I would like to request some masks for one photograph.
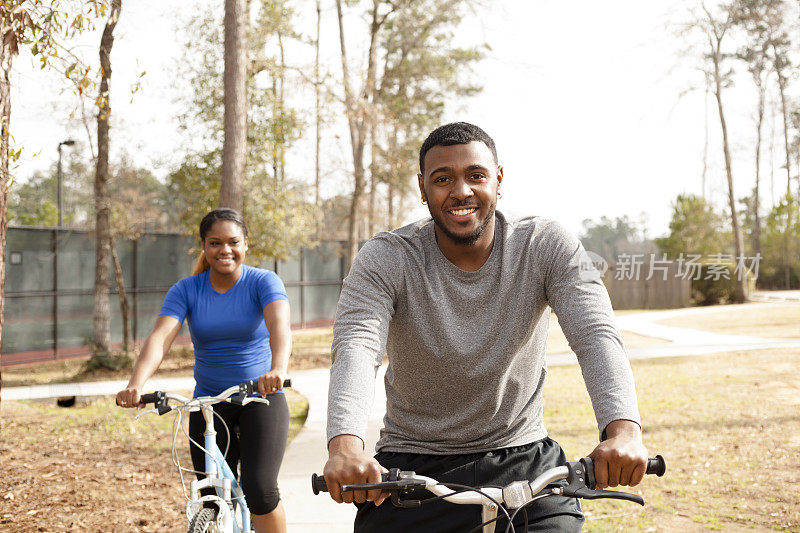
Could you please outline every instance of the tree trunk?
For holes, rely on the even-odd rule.
[[[278,114],[277,110],[278,106],[277,102],[278,98],[277,77],[278,76],[272,75],[272,96],[273,100],[272,105],[272,111],[273,121],[271,137],[272,155],[272,164],[273,180],[276,187],[280,183],[279,176],[278,154],[279,146],[277,131],[275,124],[277,120]]]
[[[790,150],[788,138],[788,117],[786,99],[786,87],[787,81],[779,66],[776,70],[781,101],[781,108],[783,117],[784,135],[785,160],[787,183],[786,197],[788,202],[792,202],[791,185],[790,156]],[[790,230],[793,226],[793,218],[791,204],[788,211],[787,231],[784,236],[783,242],[784,246],[784,286],[787,290],[791,289],[791,268],[792,250]],[[775,50],[776,56],[779,52]]]
[[[394,214],[394,198],[395,192],[394,187],[393,180],[390,179],[387,184],[388,191],[387,192],[387,202],[388,204],[387,209],[388,213],[387,214],[388,220],[389,230],[395,229]]]
[[[279,46],[279,55],[280,59],[279,72],[279,90],[278,94],[279,114],[279,124],[280,126],[278,139],[279,141],[277,149],[279,161],[279,178],[281,183],[285,183],[285,151],[286,141],[285,90],[285,75],[286,71],[285,58],[285,53],[282,32],[279,27],[277,35]]]
[[[377,43],[377,34],[380,27],[378,20],[379,0],[373,0],[372,14],[372,20],[370,28],[370,43],[367,60],[367,75],[365,84],[359,100],[356,101],[349,84],[350,80],[343,25],[342,0],[336,0],[345,97],[346,112],[349,126],[353,159],[354,188],[351,200],[348,223],[348,231],[347,266],[348,270],[355,258],[358,248],[358,223],[362,215],[361,204],[365,186],[364,157],[364,152],[369,114],[368,106],[370,105],[375,85],[376,64],[375,59],[375,51]]]
[[[321,0],[316,0],[317,23],[316,28],[315,53],[315,72],[314,76],[315,92],[315,119],[316,123],[315,144],[315,216],[316,237],[318,241],[321,237],[321,224],[320,187],[320,155],[321,133],[320,129],[321,123],[321,113],[320,86],[321,86],[319,65],[320,61],[320,39],[321,17]]]
[[[388,196],[388,220],[389,230],[393,230],[397,227],[397,223],[395,219],[395,214],[397,211],[395,208],[395,194],[402,194],[403,187],[398,192],[394,181],[398,179],[397,171],[395,173],[396,161],[400,158],[399,138],[399,134],[397,122],[394,122],[392,129],[392,135],[390,140],[391,145],[388,149],[392,163],[389,168],[391,169],[391,174],[387,180]]]
[[[779,89],[779,93],[781,98],[781,109],[783,117],[785,158],[785,163],[787,182],[787,194],[791,195],[790,150],[788,135],[788,115],[786,97],[786,89],[787,81],[784,75],[778,70],[777,75]]]
[[[758,256],[761,250],[760,241],[761,234],[760,207],[760,168],[762,137],[762,129],[765,110],[766,87],[766,83],[762,82],[759,74],[757,74],[757,79],[759,95],[758,107],[757,130],[757,136],[755,160],[755,180],[753,204],[754,225],[752,242],[754,255]]]
[[[722,132],[724,155],[729,196],[729,204],[734,235],[735,257],[743,258],[744,251],[742,233],[738,220],[733,183],[732,170],[727,128],[724,113],[721,93],[722,89],[722,75],[720,71],[721,54],[719,37],[716,42],[716,48],[712,43],[712,58],[714,66],[715,93]],[[738,303],[743,303],[747,298],[748,285],[747,284],[747,275],[741,274],[737,276],[737,281],[735,298]]]
[[[348,219],[348,245],[347,268],[348,271],[353,262],[358,251],[359,240],[358,237],[358,222],[362,216],[361,203],[364,192],[365,182],[363,159],[363,143],[358,147],[354,147],[354,188],[351,201]]]
[[[710,88],[708,80],[706,83],[706,88],[704,100],[704,137],[703,160],[702,175],[701,179],[702,191],[701,198],[706,199],[707,198],[706,193],[706,185],[708,165],[709,128],[708,111],[708,95]]]
[[[245,0],[225,0],[224,37],[224,136],[221,191],[220,195],[220,206],[232,208],[242,212],[243,196],[242,182],[245,169],[247,152],[246,45],[247,10]]]
[[[113,0],[109,17],[102,35],[99,52],[101,71],[101,80],[98,98],[97,138],[98,144],[98,154],[94,187],[96,219],[96,249],[93,320],[95,352],[100,355],[110,353],[110,310],[108,298],[110,286],[110,275],[109,268],[111,243],[110,220],[110,200],[108,192],[109,118],[111,114],[109,84],[111,72],[110,55],[114,40],[113,33],[121,11],[122,0]]]
[[[378,181],[376,176],[377,170],[377,165],[375,159],[378,149],[375,137],[376,132],[374,124],[370,124],[369,139],[370,137],[370,177],[368,203],[367,230],[367,234],[368,238],[374,235],[376,223],[375,217],[376,205],[376,189]]]
[[[130,353],[130,345],[131,341],[130,334],[130,309],[126,291],[124,285],[124,278],[121,266],[113,239],[111,239],[111,244],[110,248],[115,274],[119,297],[123,328],[123,349],[126,355]]]
[[[6,254],[7,219],[7,194],[10,181],[9,169],[10,135],[9,129],[11,109],[10,90],[10,76],[13,56],[9,44],[3,40],[0,44],[0,354],[2,354],[2,334],[4,319],[4,295],[6,268],[5,258]],[[0,365],[0,403],[2,396],[2,369]]]

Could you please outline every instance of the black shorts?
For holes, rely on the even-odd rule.
[[[374,456],[384,468],[398,468],[434,478],[441,482],[457,483],[474,487],[504,486],[513,481],[532,480],[550,467],[565,465],[566,457],[558,444],[549,437],[526,445],[473,454],[455,455],[440,455],[380,452]],[[408,509],[394,507],[388,499],[378,508],[372,503],[359,504],[354,529],[356,533],[407,533],[420,531],[435,533],[465,533],[481,524],[481,505],[454,504],[441,500],[424,504],[420,507]],[[575,532],[581,530],[584,520],[578,499],[550,495],[526,507],[530,531],[543,532]],[[513,522],[518,533],[525,531],[523,514],[521,510]],[[496,522],[496,531],[502,533],[509,523],[504,516]],[[421,489],[410,497],[417,499],[429,498],[434,495]],[[565,480],[552,485],[566,485]]]
[[[235,475],[239,472],[239,465],[241,461],[241,484],[249,510],[252,514],[262,515],[272,512],[280,501],[277,480],[286,445],[289,423],[288,408],[284,393],[268,394],[269,405],[254,402],[243,406],[227,403],[218,403],[213,406],[215,412],[223,418],[231,434],[231,442],[227,452],[226,461]],[[203,445],[204,440],[205,422],[200,411],[190,413],[189,432],[192,439]],[[190,450],[194,469],[201,472],[205,470],[205,453],[192,444]],[[217,435],[217,443],[221,453],[225,453],[227,442],[227,434],[218,417],[214,416]],[[235,426],[239,426],[240,434],[238,438],[234,432]],[[207,489],[202,494],[214,494],[213,489]],[[205,475],[197,475],[198,479],[202,479]]]

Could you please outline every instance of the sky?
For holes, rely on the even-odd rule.
[[[474,73],[485,89],[479,96],[447,106],[445,121],[465,120],[480,125],[495,139],[504,173],[504,193],[497,208],[510,213],[543,215],[564,222],[574,233],[581,233],[583,220],[625,216],[646,226],[649,238],[667,234],[672,202],[681,193],[701,194],[706,106],[700,78],[694,60],[680,55],[687,42],[675,36],[673,23],[686,13],[685,2],[668,0],[618,0],[614,2],[539,0],[496,0],[467,20],[456,36],[460,44],[488,42],[492,49]],[[124,150],[163,178],[180,160],[181,150],[175,117],[178,99],[188,90],[175,73],[184,49],[174,27],[187,16],[176,1],[138,0],[124,5],[112,54],[112,156]],[[76,101],[57,74],[40,71],[22,54],[15,63],[12,99],[12,130],[16,145],[25,148],[15,175],[23,182],[34,170],[49,168],[57,158],[57,144],[66,138],[87,139],[83,128],[67,118]],[[744,197],[752,186],[752,145],[754,112],[752,92],[743,81],[728,94],[728,119],[733,139],[735,195]],[[706,193],[721,206],[726,202],[726,187],[715,107],[709,107],[709,169]],[[340,191],[349,151],[346,136],[326,134],[327,159],[333,169],[325,190]],[[338,48],[333,2],[324,2],[323,57],[337,76]],[[301,153],[309,148],[301,142],[287,165],[297,175],[313,175],[310,159]],[[96,55],[98,33],[87,35],[77,47],[89,56]],[[301,13],[301,23],[311,33],[314,21],[312,8]],[[421,204],[404,215],[409,222],[428,214]],[[354,29],[361,21],[352,17],[347,26]],[[193,2],[195,6],[209,5],[211,0]]]

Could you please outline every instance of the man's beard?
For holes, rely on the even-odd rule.
[[[442,218],[441,212],[437,211],[437,215],[434,215],[429,205],[429,210],[436,226],[455,244],[469,246],[474,245],[476,241],[480,238],[488,225],[495,215],[496,203],[492,202],[489,206],[487,215],[478,227],[471,233],[467,235],[456,234],[450,231],[446,226]]]

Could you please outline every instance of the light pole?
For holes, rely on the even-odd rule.
[[[53,233],[53,316],[53,348],[54,358],[58,360],[59,347],[58,340],[59,336],[58,325],[58,291],[59,287],[58,278],[59,263],[58,259],[59,239],[59,229],[63,226],[62,213],[62,154],[61,149],[62,145],[69,146],[73,146],[76,142],[70,138],[58,144],[57,184],[57,197],[58,223]]]
[[[73,146],[76,141],[69,139],[58,143],[58,155],[57,178],[58,189],[57,190],[58,228],[63,226],[62,213],[62,153],[61,149],[62,145],[67,146]]]

